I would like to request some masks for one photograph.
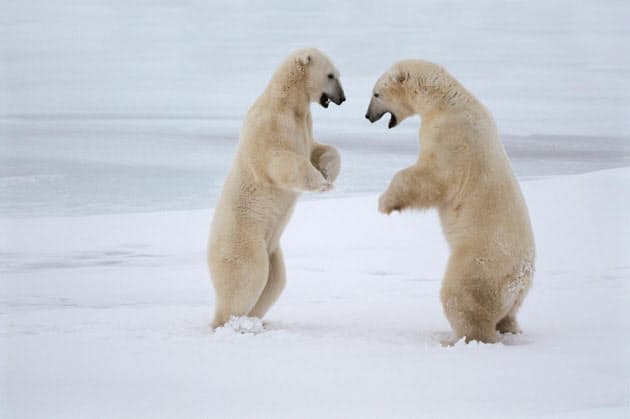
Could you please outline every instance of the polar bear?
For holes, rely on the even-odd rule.
[[[373,123],[386,113],[390,114],[389,129],[409,116],[418,114],[421,118],[419,158],[415,164],[397,173],[379,200],[379,211],[386,214],[407,209],[437,208],[443,231],[451,252],[442,285],[441,298],[444,311],[457,339],[474,340],[489,343],[497,341],[497,333],[520,333],[516,315],[530,287],[534,270],[535,246],[527,206],[489,111],[453,77],[440,66],[422,60],[405,60],[397,63],[376,81],[366,116]]]
[[[296,201],[301,191],[323,192],[331,189],[340,169],[340,156],[335,148],[316,142],[313,138],[310,103],[318,102],[326,109],[331,101],[338,105],[346,100],[338,71],[329,58],[317,49],[301,49],[289,55],[275,72],[263,93],[250,108],[245,117],[235,158],[214,212],[208,248],[208,264],[216,295],[213,328],[223,325],[232,316],[248,316],[262,318],[281,293],[285,284],[285,269],[279,239],[292,213]]]

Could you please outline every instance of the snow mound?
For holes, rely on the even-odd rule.
[[[235,333],[242,334],[258,334],[264,332],[264,326],[262,321],[260,318],[243,316],[232,316],[223,326],[216,329],[215,332],[216,335],[227,335]]]
[[[508,333],[502,334],[497,331],[497,342],[494,344],[487,344],[476,341],[472,341],[468,343],[465,342],[465,338],[457,338],[452,331],[441,331],[439,332],[434,332],[431,336],[432,340],[438,343],[443,347],[447,348],[456,347],[474,347],[493,346],[491,345],[500,346],[504,345],[509,346],[516,346],[527,345],[531,343],[530,337],[523,333],[516,334]]]

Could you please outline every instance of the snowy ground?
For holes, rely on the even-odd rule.
[[[450,330],[439,305],[439,286],[447,251],[434,213],[382,216],[376,213],[376,196],[301,202],[283,240],[288,268],[288,288],[270,314],[263,334],[241,334],[228,330],[209,333],[212,294],[204,263],[204,248],[212,211],[197,211],[77,217],[2,219],[0,346],[4,354],[0,361],[0,409],[6,417],[343,417],[626,417],[630,412],[630,259],[630,168],[523,182],[523,188],[531,209],[538,246],[538,266],[534,287],[521,312],[524,335],[506,337],[500,344],[441,347],[439,342]]]
[[[630,4],[626,1],[481,1],[393,0],[384,3],[360,1],[215,1],[87,0],[79,2],[38,0],[0,1],[0,418],[283,417],[630,417],[630,25]],[[443,64],[491,109],[530,205],[538,247],[538,272],[520,317],[525,335],[508,337],[498,345],[439,346],[449,329],[437,297],[447,253],[435,213],[382,216],[376,213],[376,192],[383,190],[394,172],[416,160],[418,119],[410,120],[390,131],[363,118],[374,80],[395,60],[417,56]],[[283,240],[289,279],[287,291],[270,313],[264,333],[241,334],[225,329],[213,335],[208,328],[213,304],[204,253],[212,209],[235,148],[242,116],[288,50],[305,46],[320,46],[339,66],[348,101],[338,108],[313,110],[317,139],[335,145],[342,151],[342,172],[333,193],[304,196]]]

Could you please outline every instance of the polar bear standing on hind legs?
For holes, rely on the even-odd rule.
[[[451,251],[441,290],[443,308],[457,339],[474,340],[490,343],[497,341],[496,333],[520,333],[516,315],[531,285],[534,268],[535,248],[527,207],[505,151],[499,139],[493,119],[488,110],[454,78],[441,67],[429,62],[418,60],[405,60],[397,63],[376,82],[366,116],[372,123],[390,112],[390,129],[411,115],[420,115],[422,122],[420,130],[421,151],[416,164],[397,173],[379,200],[379,211],[386,214],[407,209],[437,208],[445,236]]]
[[[331,100],[338,105],[346,100],[339,79],[339,72],[328,58],[317,49],[303,49],[294,52],[279,66],[265,90],[248,111],[244,121],[234,163],[228,175],[214,213],[208,249],[208,263],[215,291],[215,316],[212,324],[213,328],[223,325],[232,316],[249,316],[262,318],[279,296],[285,285],[285,269],[279,239],[292,213],[296,201],[301,191],[323,192],[331,189],[340,169],[340,158],[335,148],[315,142],[313,138],[310,104],[316,102],[327,108]]]

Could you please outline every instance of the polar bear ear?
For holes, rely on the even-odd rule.
[[[312,62],[312,58],[310,54],[306,53],[305,53],[298,55],[296,58],[296,62],[301,66],[305,66],[311,63]]]
[[[402,83],[408,80],[410,76],[409,72],[403,71],[396,69],[395,69],[390,72],[390,77],[392,81],[398,83]]]

